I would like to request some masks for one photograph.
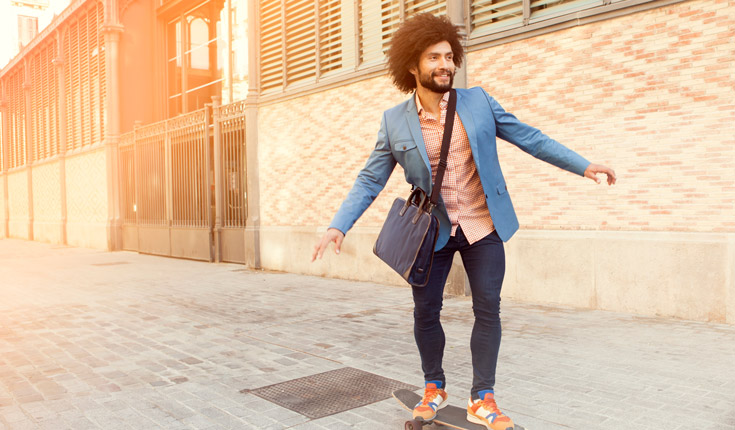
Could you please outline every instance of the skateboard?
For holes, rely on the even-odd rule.
[[[466,409],[448,405],[438,411],[436,416],[432,421],[412,420],[406,421],[404,425],[404,430],[420,430],[423,426],[435,423],[455,429],[460,430],[488,430],[485,426],[477,424],[471,423],[466,419],[467,413]],[[404,389],[393,391],[392,395],[406,410],[413,411],[414,406],[421,400],[421,396],[411,391]],[[513,430],[525,430],[524,428],[516,424]]]

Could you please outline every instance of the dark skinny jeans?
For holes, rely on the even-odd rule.
[[[414,332],[422,363],[422,367],[426,381],[440,380],[446,387],[446,382],[442,363],[445,344],[445,335],[440,322],[444,288],[452,263],[455,252],[459,251],[468,276],[472,294],[473,310],[475,319],[470,342],[473,367],[473,383],[471,397],[476,400],[479,391],[493,389],[495,382],[496,366],[501,338],[500,305],[500,294],[505,271],[505,257],[503,243],[495,231],[471,246],[459,226],[454,237],[450,237],[448,243],[440,250],[435,253],[429,281],[425,287],[413,287],[414,309]]]

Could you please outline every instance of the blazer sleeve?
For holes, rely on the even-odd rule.
[[[507,141],[515,145],[525,152],[539,159],[547,162],[560,168],[582,176],[590,162],[580,155],[544,134],[539,130],[520,121],[512,114],[504,110],[500,104],[483,90],[491,109],[495,121],[497,137]]]
[[[338,229],[345,234],[368,208],[383,189],[396,165],[396,161],[392,154],[387,129],[385,113],[382,119],[377,142],[364,167],[359,173],[352,187],[332,221],[329,227]]]

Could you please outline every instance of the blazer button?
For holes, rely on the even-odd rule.
[[[405,145],[401,148],[404,150],[406,150],[406,146]]]

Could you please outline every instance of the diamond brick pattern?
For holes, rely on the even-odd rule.
[[[107,216],[107,185],[105,152],[101,150],[88,152],[66,159],[67,199],[67,216],[69,221],[104,222]]]

